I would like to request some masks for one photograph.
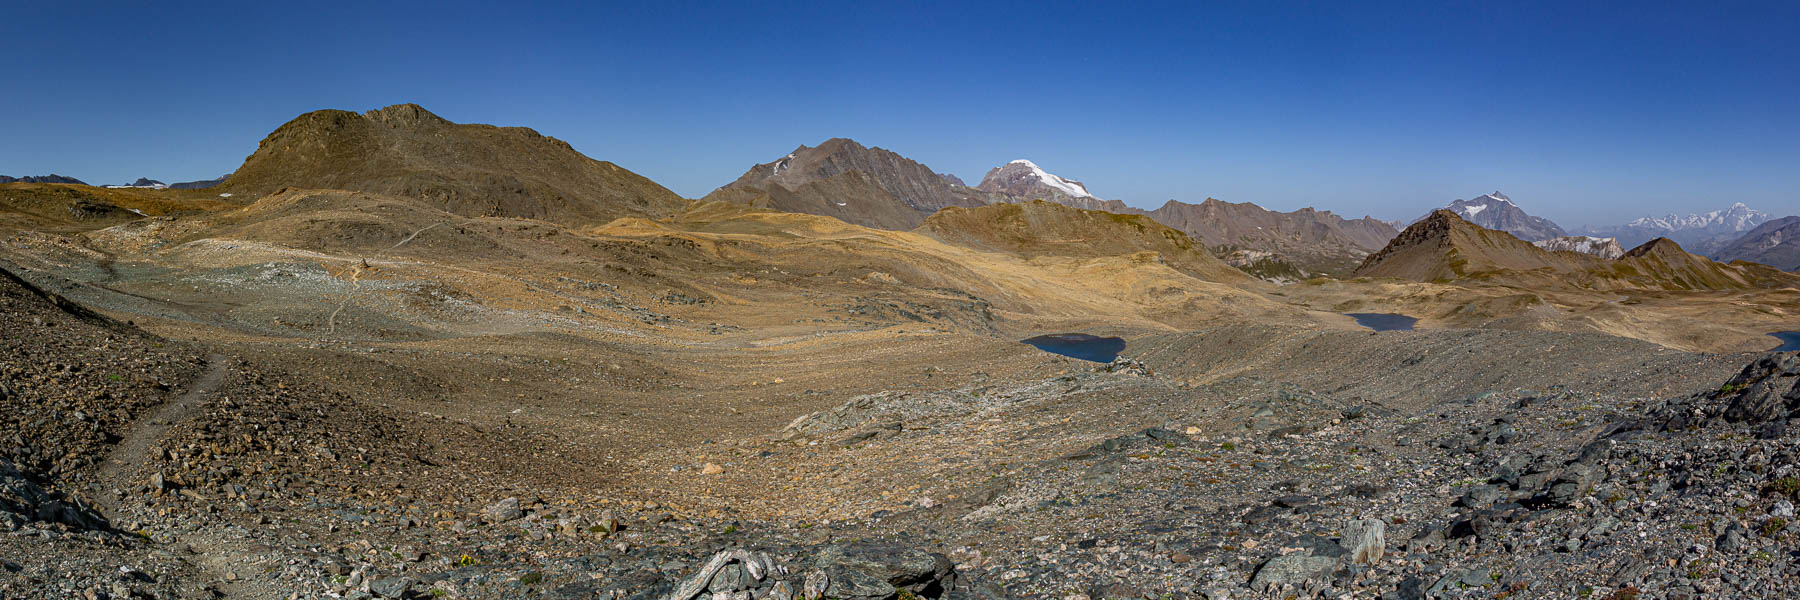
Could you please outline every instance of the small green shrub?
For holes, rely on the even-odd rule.
[[[1766,486],[1766,491],[1780,496],[1793,497],[1800,493],[1800,477],[1790,476],[1786,476],[1771,482]]]

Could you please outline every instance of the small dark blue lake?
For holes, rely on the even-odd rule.
[[[1110,363],[1124,350],[1126,343],[1124,339],[1117,337],[1103,337],[1077,333],[1063,333],[1032,337],[1021,341],[1044,351],[1093,362]]]
[[[1412,330],[1417,319],[1406,315],[1386,313],[1347,313],[1347,316],[1353,317],[1358,324],[1376,331]]]
[[[1780,340],[1782,344],[1773,350],[1775,352],[1781,352],[1800,351],[1800,331],[1773,332],[1770,335]]]

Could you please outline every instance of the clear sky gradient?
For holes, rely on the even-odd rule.
[[[0,10],[0,175],[65,174],[103,185],[147,177],[170,181],[210,178],[233,170],[269,131],[303,112],[324,108],[363,110],[412,101],[454,121],[529,126],[695,198],[794,148],[838,136],[888,148],[975,184],[987,169],[1021,157],[1140,208],[1213,197],[1289,210],[1309,205],[1357,217],[1410,218],[1453,200],[1500,189],[1529,211],[1571,226],[1717,209],[1738,201],[1784,215],[1800,209],[1800,3],[1250,2],[972,5],[922,2],[537,4],[389,3],[98,3],[25,1]]]

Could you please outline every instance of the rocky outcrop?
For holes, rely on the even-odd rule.
[[[1618,258],[1624,254],[1624,250],[1615,238],[1601,238],[1586,236],[1566,236],[1533,242],[1537,247],[1554,252],[1560,251],[1587,254],[1606,259],[1613,259]]]
[[[832,545],[807,550],[808,555],[791,565],[778,560],[766,552],[735,549],[718,552],[696,572],[681,580],[665,598],[669,600],[690,600],[697,597],[749,597],[785,600],[820,598],[838,598],[846,600],[890,600],[898,598],[940,598],[957,587],[956,573],[949,559],[943,555],[892,544],[862,542]]]
[[[1786,430],[1786,420],[1800,413],[1800,353],[1768,354],[1749,364],[1717,390],[1665,401],[1643,418],[1619,430],[1657,429],[1665,431],[1681,431],[1719,423],[1740,423],[1756,426],[1770,425],[1771,430],[1763,430],[1764,437],[1777,437]]]
[[[32,526],[59,526],[76,530],[91,531],[111,529],[106,519],[91,507],[77,500],[46,490],[10,462],[0,459],[0,530],[13,531]]]

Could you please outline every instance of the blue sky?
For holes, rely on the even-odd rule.
[[[798,146],[840,135],[893,150],[974,183],[990,168],[1021,157],[1137,207],[1217,197],[1288,210],[1310,205],[1353,216],[1412,217],[1450,201],[1500,189],[1529,211],[1572,226],[1656,214],[1710,210],[1740,201],[1775,213],[1800,214],[1800,3],[1344,2],[1072,3],[967,5],[963,3],[553,4],[369,3],[347,5],[29,2],[0,17],[0,175],[59,173],[97,182],[206,179],[233,170],[265,134],[300,113],[321,108],[361,110],[414,101],[454,121],[529,126],[695,198]]]

